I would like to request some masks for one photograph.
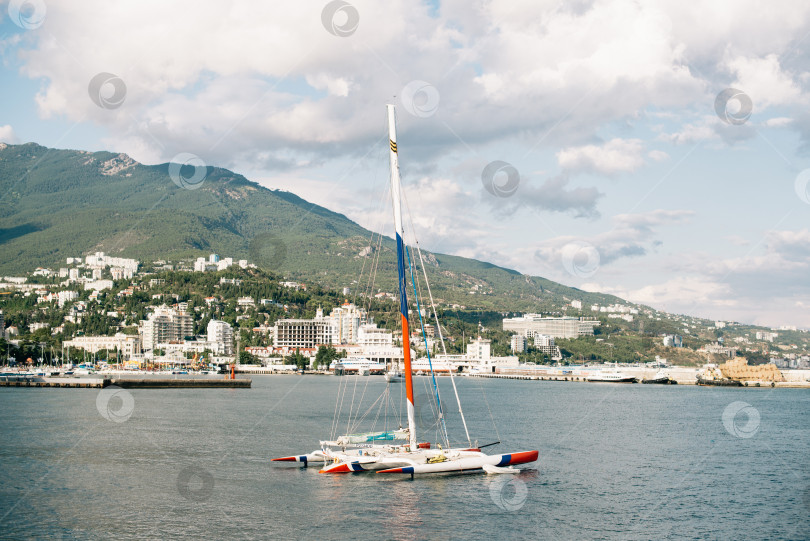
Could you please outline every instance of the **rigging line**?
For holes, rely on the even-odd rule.
[[[381,253],[382,234],[378,233],[378,239],[376,248],[373,244],[371,246],[374,251],[372,258],[372,262],[366,286],[366,297],[365,306],[367,311],[370,311],[374,292],[374,285],[376,282],[377,273],[379,268],[379,264]]]
[[[335,417],[333,421],[333,426],[331,439],[334,440],[336,439],[338,428],[340,416],[342,412],[346,389],[348,385],[348,379],[344,377],[341,377],[339,385],[338,393],[338,397],[340,404],[340,408],[336,413]]]
[[[445,343],[437,313],[435,304],[429,282],[424,261],[418,239],[416,235],[407,196],[403,194],[407,211],[408,218],[410,225],[410,229],[419,258],[424,277],[430,303],[438,331],[443,354],[447,354]],[[459,412],[468,442],[468,446],[472,447],[472,443],[458,392],[452,370],[449,370],[452,385],[459,410]]]
[[[355,291],[352,301],[355,305],[359,294],[360,286],[363,283],[362,280],[366,263],[368,258],[364,258],[363,265],[361,269],[360,277],[358,279],[358,286]],[[379,167],[373,169],[372,185],[377,187],[377,179],[379,175]],[[371,235],[369,241],[369,246],[373,246],[374,233],[374,228],[370,228]],[[377,205],[378,209],[382,206],[383,198],[380,198]],[[377,158],[381,158],[384,147],[380,144],[381,151]],[[379,159],[375,159],[375,163],[379,163],[383,160]]]
[[[417,240],[416,245],[417,253],[419,257],[424,275],[429,297],[441,343],[443,352],[446,356],[446,350],[441,329],[441,328],[432,294],[427,276],[426,269],[421,251]],[[463,410],[452,370],[449,371],[452,386],[459,410],[459,412],[468,442],[468,446],[472,447],[472,444]]]
[[[374,294],[374,287],[376,283],[376,279],[378,274],[381,258],[382,244],[382,236],[380,233],[378,236],[378,243],[376,248],[374,261],[373,272],[370,277],[369,293],[368,296],[369,297],[368,304],[370,310],[371,304],[371,300]]]
[[[340,423],[342,418],[344,405],[345,403],[345,399],[348,393],[348,388],[351,383],[351,377],[346,377],[344,382],[343,393],[341,400],[341,409],[339,413],[338,425],[336,428],[336,432],[335,436],[337,437],[340,432]]]
[[[407,257],[414,292],[414,296],[425,346],[426,354],[431,372],[431,376],[437,403],[439,417],[444,434],[445,442],[449,448],[449,436],[447,432],[446,424],[440,399],[438,386],[436,382],[436,377],[434,373],[423,320],[418,296],[409,246],[405,245],[405,250]],[[410,345],[409,336],[408,338],[408,348]]]
[[[390,384],[386,386],[385,395],[386,399],[384,405],[385,409],[384,424],[384,430],[387,431],[388,429],[388,411],[390,399]]]
[[[347,434],[350,433],[350,429],[352,414],[354,407],[354,400],[356,395],[357,385],[357,381],[360,376],[359,373],[359,367],[356,375],[353,390],[352,400],[350,406],[350,410],[347,419]]]
[[[363,283],[363,279],[365,271],[366,264],[369,258],[364,258],[360,274],[358,278],[358,286]],[[357,297],[360,287],[358,287],[355,291],[352,301],[356,305]],[[369,245],[373,245],[374,232],[372,231],[370,236]]]
[[[379,401],[385,397],[387,390],[374,402],[380,402],[380,404],[377,409],[377,413],[372,424],[372,433],[376,427],[379,420],[380,414],[384,407],[387,417],[387,401],[383,400],[382,402]],[[387,433],[387,419],[385,416],[383,419],[383,431]]]
[[[365,381],[365,385],[358,405],[357,411],[355,413],[355,420],[354,427],[357,427],[360,421],[356,420],[360,412],[360,408],[363,404],[363,400],[367,390],[370,377]],[[366,416],[364,415],[363,419]],[[358,371],[359,374],[359,368]]]
[[[335,411],[333,415],[332,426],[330,432],[330,439],[334,440],[334,436],[336,429],[335,427],[338,416],[338,408],[340,401],[340,393],[342,385],[342,381],[339,381],[338,388],[336,396]]]
[[[378,238],[377,245],[381,244],[382,237],[382,233],[375,233],[372,229],[372,234],[370,240],[369,247],[373,252],[369,258],[371,262],[368,276],[365,287],[366,295],[364,306],[368,312],[371,308],[371,301],[373,294],[373,286],[376,281],[376,275],[379,263],[380,253],[379,246],[375,247],[374,236],[376,234]],[[377,205],[378,210],[382,208],[388,198],[387,188],[382,192]],[[382,217],[377,225],[376,230],[382,230]],[[358,281],[358,285],[363,284],[362,279]]]
[[[495,430],[498,441],[502,440],[501,439],[498,429],[497,424],[492,413],[492,411],[488,402],[486,393],[483,387],[483,382],[478,382],[480,383],[480,387],[484,401],[487,407],[491,421]]]
[[[352,433],[357,432],[363,432],[358,428],[360,425],[372,411],[375,407],[382,399],[384,396],[384,392],[373,402],[362,416],[355,422],[352,428]],[[379,409],[382,405],[381,402],[377,409],[377,419],[379,416]],[[373,427],[376,425],[376,417],[375,422],[370,431],[374,431]],[[358,415],[359,413],[359,407],[358,409]],[[362,398],[361,403],[362,405]]]

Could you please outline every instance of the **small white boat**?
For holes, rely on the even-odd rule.
[[[389,370],[384,375],[385,381],[391,383],[398,383],[404,381],[404,375],[400,371],[396,370]]]

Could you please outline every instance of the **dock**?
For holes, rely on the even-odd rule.
[[[252,382],[250,378],[227,379],[221,378],[162,378],[104,377],[100,378],[88,377],[54,377],[32,376],[5,376],[0,379],[0,387],[51,388],[104,388],[112,385],[123,388],[158,389],[197,388],[251,388]]]
[[[60,377],[33,377],[12,376],[0,378],[0,387],[26,387],[49,388],[102,388],[110,385],[112,380],[104,378],[82,378]]]
[[[249,378],[228,379],[220,378],[112,378],[109,384],[124,388],[146,388],[150,389],[163,388],[250,388],[253,381]]]

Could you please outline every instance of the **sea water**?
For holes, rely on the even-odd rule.
[[[0,389],[0,538],[141,539],[804,539],[810,538],[810,391],[799,389],[742,389],[455,378],[473,445],[502,442],[484,449],[491,453],[539,449],[539,460],[516,475],[461,474],[430,477],[372,474],[323,475],[314,467],[269,462],[271,458],[316,450],[319,440],[348,431],[396,428],[402,421],[403,384],[392,384],[386,400],[383,377],[254,376],[252,389]],[[433,394],[430,378],[415,378],[420,439],[436,442],[439,429],[427,397]],[[448,430],[454,444],[468,445],[449,378],[438,379]]]

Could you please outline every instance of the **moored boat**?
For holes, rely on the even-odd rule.
[[[587,376],[586,380],[590,382],[599,382],[622,383],[635,383],[638,381],[635,377],[616,371],[611,371],[609,372],[601,372]]]
[[[741,381],[734,380],[727,378],[709,378],[701,377],[699,374],[697,377],[697,385],[704,386],[719,386],[742,387],[743,385]]]
[[[677,384],[677,381],[671,378],[667,372],[662,370],[655,374],[654,378],[646,379],[642,379],[641,382],[643,384]]]

